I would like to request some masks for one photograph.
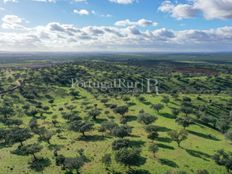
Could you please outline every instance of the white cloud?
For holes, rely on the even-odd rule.
[[[131,21],[128,19],[124,19],[126,20],[122,20],[115,22],[115,25],[118,26],[122,27],[129,26],[139,26],[143,27],[150,26],[156,26],[159,24],[156,22],[154,22],[150,20],[142,19],[141,19],[137,21]]]
[[[122,20],[115,22],[115,25],[118,26],[124,27],[129,25],[133,25],[131,21],[128,19],[124,19],[126,20]]]
[[[72,51],[90,51],[99,50],[103,51],[130,50],[147,50],[154,51],[158,50],[181,51],[191,50],[204,51],[220,51],[231,50],[232,42],[232,27],[228,26],[214,29],[204,30],[188,30],[176,31],[163,28],[152,30],[144,30],[135,25],[121,27],[111,26],[93,26],[79,27],[69,24],[62,24],[55,22],[51,22],[46,25],[29,28],[21,28],[21,30],[10,30],[0,32],[0,46],[1,50],[35,50]],[[22,25],[23,20],[14,16],[3,18],[3,24],[8,24],[8,28],[15,29]]]
[[[110,14],[101,14],[98,16],[103,17],[105,17],[108,18],[113,16]]]
[[[75,9],[74,8],[73,13],[77,14],[81,16],[96,15],[94,16],[104,17],[109,18],[107,17],[112,17],[112,15],[108,14],[102,14],[95,12],[97,11],[91,10],[91,11],[84,9]]]
[[[159,11],[171,14],[172,17],[179,19],[191,18],[203,14],[204,17],[209,20],[214,19],[231,19],[232,17],[232,0],[190,0],[189,3],[179,4],[172,3],[171,1],[167,0],[165,0],[161,5],[159,8]]]
[[[170,1],[164,1],[160,7],[159,6],[159,11],[166,13],[172,14],[170,15],[173,17],[179,19],[192,18],[196,16],[198,12],[198,10],[197,9],[192,6],[194,5],[186,4],[174,4]]]
[[[17,0],[3,0],[4,3],[10,2],[17,3],[19,1]]]
[[[25,29],[25,26],[24,28],[23,23],[27,22],[26,20],[15,15],[5,15],[2,19],[2,23],[1,27],[4,29]]]
[[[152,22],[154,21],[143,19],[141,19],[137,21],[137,25],[140,26],[144,26],[142,27],[148,26],[152,26],[150,25],[156,26],[159,24],[156,22]]]
[[[88,3],[87,2],[89,1],[85,0],[74,0],[74,2],[79,2],[77,3],[82,2]]]
[[[56,3],[56,0],[34,0],[32,1],[43,2]]]
[[[73,12],[80,15],[89,15],[90,13],[88,10],[84,9],[74,9]]]
[[[194,7],[201,10],[203,13],[203,14],[206,19],[231,19],[232,17],[232,0],[198,0],[194,3]]]
[[[108,0],[111,2],[119,4],[125,4],[123,5],[130,4],[131,4],[135,2],[135,0]]]

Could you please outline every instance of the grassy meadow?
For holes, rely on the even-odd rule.
[[[132,62],[117,61],[113,62],[101,60],[93,60],[70,63],[57,63],[48,67],[31,67],[28,63],[21,63],[17,69],[12,65],[1,68],[1,83],[0,114],[1,118],[0,129],[0,173],[4,174],[9,173],[15,174],[32,173],[48,173],[52,174],[63,173],[99,174],[116,173],[149,173],[153,174],[170,173],[190,173],[199,174],[205,172],[212,174],[225,174],[231,172],[232,167],[225,166],[223,162],[219,164],[213,157],[221,148],[227,153],[232,152],[232,140],[224,135],[231,131],[232,119],[230,113],[232,102],[231,92],[232,86],[231,64],[226,63],[221,65],[213,63],[206,64],[201,62],[194,64],[187,62],[169,62],[155,61],[151,63],[141,60]],[[71,78],[79,78],[83,80],[107,80],[122,77],[126,79],[155,78],[159,80],[160,96],[153,93],[131,93],[127,94],[116,91],[101,91],[82,88],[71,88]],[[139,149],[139,156],[136,164],[128,164],[121,162],[115,157],[120,149],[116,150],[112,149],[112,143],[120,139],[125,139],[129,141],[129,145],[123,148]],[[180,146],[169,133],[176,130],[184,130],[188,136],[182,140]],[[157,136],[149,139],[146,127],[150,125],[155,125]],[[139,119],[141,114],[156,118],[147,124],[143,124]],[[125,135],[118,134],[114,129],[121,127],[131,128]],[[108,130],[103,129],[103,125],[110,122],[116,126]],[[158,148],[154,156],[149,147],[154,144]],[[121,106],[126,107],[126,111],[122,114],[115,109]],[[108,153],[110,157],[109,163],[103,162],[103,158]],[[186,128],[182,122],[177,122],[179,117],[181,121],[188,117]],[[35,143],[35,149],[22,148]],[[84,127],[75,128],[80,121],[84,123]],[[26,129],[26,132],[17,134],[17,129]],[[155,109],[158,105],[162,105],[159,109]],[[96,118],[92,115],[97,111]],[[180,65],[186,68],[180,70]],[[84,135],[82,129],[86,129]],[[29,131],[30,136],[26,138]]]

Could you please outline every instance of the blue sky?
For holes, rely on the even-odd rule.
[[[223,51],[230,51],[232,35],[232,0],[201,0],[181,0],[177,1],[157,0],[82,0],[82,2],[75,0],[0,0],[0,17],[2,20],[0,31],[0,40],[2,38],[2,49],[9,50],[16,50],[20,49],[29,50],[55,50],[63,48],[64,51],[68,50],[73,51],[84,50],[87,48],[91,50],[100,50],[102,46],[110,50],[114,47],[118,50],[135,50],[161,51],[166,49],[172,51],[179,51],[183,50],[196,51],[203,49]],[[72,34],[68,33],[69,38],[64,40],[69,29],[66,25],[72,25],[78,32]],[[112,32],[120,38],[124,37],[122,43],[114,41],[118,37],[112,36]],[[36,44],[29,45],[28,40],[32,42],[35,39]],[[53,28],[63,28],[62,33]],[[93,30],[103,30],[99,33],[94,33]],[[45,39],[40,36],[45,34],[49,37]],[[185,43],[189,39],[193,39],[194,42]],[[58,48],[54,48],[54,43],[58,43]],[[116,25],[117,21],[121,21],[120,25]],[[107,32],[109,28],[115,31]],[[70,47],[68,39],[72,40]],[[220,39],[220,44],[217,44],[217,39]],[[111,43],[111,39],[116,43]],[[61,39],[62,34],[63,40]],[[25,34],[30,33],[30,35]]]

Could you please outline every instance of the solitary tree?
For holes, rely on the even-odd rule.
[[[112,149],[115,150],[119,150],[123,148],[128,148],[129,146],[130,141],[127,139],[119,139],[115,140],[112,144]]]
[[[164,106],[161,104],[155,104],[151,106],[151,107],[157,111],[159,113],[162,108],[163,110]]]
[[[186,117],[193,112],[193,108],[192,107],[184,106],[179,110],[182,110],[180,111],[184,113]]]
[[[179,131],[175,130],[168,132],[168,134],[173,141],[177,142],[178,146],[179,147],[180,147],[180,143],[185,140],[187,139],[188,135],[187,131],[183,129]]]
[[[6,138],[6,142],[11,143],[20,143],[21,146],[23,146],[23,142],[28,139],[32,137],[32,134],[31,134],[29,129],[21,128],[13,128],[13,129],[8,132],[10,133],[7,133]]]
[[[187,126],[188,128],[192,123],[192,119],[189,117],[179,117],[175,119],[177,120],[176,121],[179,125],[183,126],[184,130]]]
[[[61,166],[62,166],[63,169],[67,170],[68,173],[72,173],[73,171],[74,170],[75,170],[77,174],[81,173],[80,172],[81,167],[88,161],[87,157],[84,155],[84,151],[82,149],[78,151],[79,155],[77,157],[71,158],[64,157],[63,155],[58,155],[56,158],[56,165]]]
[[[48,143],[48,144],[52,144],[50,142],[51,139],[54,134],[54,133],[45,129],[45,131],[41,132],[39,139],[40,141],[44,141]]]
[[[43,147],[41,145],[37,144],[32,144],[28,145],[22,146],[17,150],[22,152],[20,153],[23,155],[31,155],[33,156],[33,160],[36,161],[37,159],[36,155],[35,154],[41,151]]]
[[[103,131],[107,131],[111,134],[113,129],[118,126],[117,123],[116,123],[112,121],[106,121],[101,124],[101,128],[99,128]]]
[[[149,151],[153,153],[154,157],[156,157],[156,153],[158,152],[159,148],[157,144],[153,143],[149,146]]]
[[[140,113],[142,114],[139,114],[138,118],[138,122],[141,123],[145,124],[146,125],[150,124],[156,121],[157,119],[158,118],[154,116],[149,114],[144,113]]]
[[[112,135],[114,135],[116,137],[123,138],[130,135],[131,131],[131,127],[125,126],[117,126],[119,127],[115,127],[112,131]]]
[[[152,139],[150,140],[154,140],[157,139],[159,135],[158,131],[158,127],[154,125],[149,125],[145,127],[145,130],[148,134],[147,138]]]
[[[89,122],[85,122],[80,120],[79,121],[75,121],[71,123],[70,124],[70,128],[69,126],[70,130],[71,130],[73,131],[82,133],[82,136],[85,136],[85,132],[91,131],[93,128],[93,124]]]
[[[99,113],[101,113],[99,109],[96,108],[92,109],[89,113],[89,115],[95,120],[97,119],[95,118],[101,114]]]
[[[68,170],[69,173],[72,173],[73,170],[75,170],[77,174],[80,174],[80,170],[83,165],[84,165],[85,161],[84,162],[82,158],[74,157],[76,158],[65,158],[64,163],[64,167],[67,171]]]
[[[125,166],[129,167],[129,171],[131,168],[131,166],[138,166],[140,163],[140,151],[141,153],[140,149],[128,148],[123,148],[119,150],[115,153],[115,158],[116,162],[117,162],[124,165]]]
[[[128,112],[128,106],[124,105],[125,106],[119,106],[114,109],[114,112],[119,114],[123,116],[124,116],[124,114]]]

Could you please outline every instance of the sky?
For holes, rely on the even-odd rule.
[[[138,52],[142,51],[147,52],[213,52],[232,51],[232,0],[0,0],[0,51],[79,51],[83,52],[94,51],[123,51],[127,52],[134,51]]]

